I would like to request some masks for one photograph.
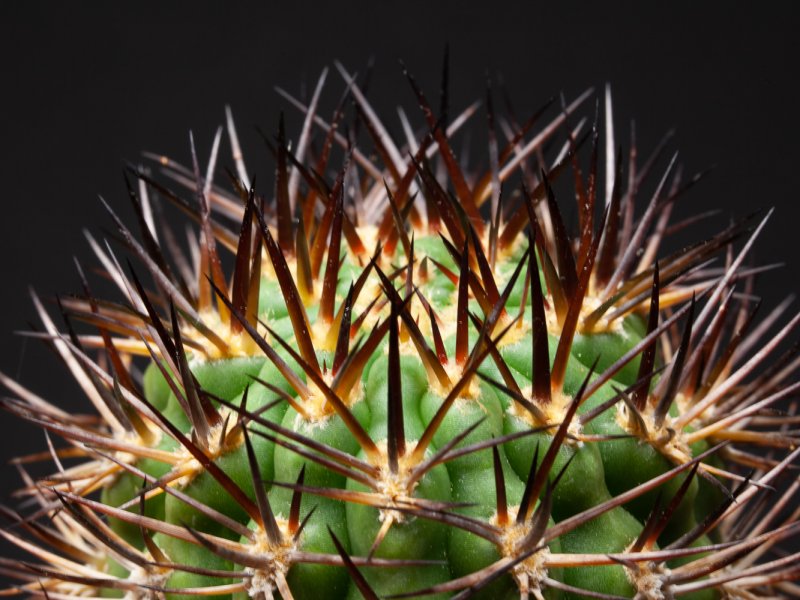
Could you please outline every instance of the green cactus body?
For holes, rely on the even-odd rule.
[[[763,376],[751,376],[776,343],[751,353],[762,332],[751,333],[748,298],[736,305],[730,287],[749,244],[720,275],[700,268],[743,235],[747,224],[735,225],[703,243],[661,258],[657,250],[666,226],[665,203],[681,190],[670,166],[648,209],[640,216],[618,178],[607,182],[606,209],[597,198],[597,123],[588,175],[571,159],[581,145],[569,137],[560,159],[538,176],[514,155],[527,131],[505,149],[489,148],[501,166],[467,178],[439,123],[398,159],[355,84],[352,92],[388,175],[387,182],[368,175],[372,159],[353,151],[330,181],[330,154],[307,167],[290,151],[281,122],[276,140],[276,198],[258,197],[239,166],[231,194],[198,181],[199,258],[194,285],[173,275],[159,255],[153,230],[142,230],[148,251],[118,222],[123,238],[144,263],[157,289],[147,290],[136,275],[115,272],[131,293],[133,311],[83,297],[66,308],[97,325],[110,368],[91,361],[77,337],[57,348],[77,372],[108,423],[97,430],[60,416],[54,408],[23,399],[6,407],[63,437],[86,462],[42,483],[43,497],[63,504],[63,512],[44,512],[82,548],[50,564],[40,585],[58,599],[70,596],[326,599],[424,596],[428,598],[744,598],[792,594],[794,572],[779,561],[759,570],[741,557],[793,534],[797,523],[770,512],[762,525],[738,518],[763,489],[780,479],[797,454],[791,432],[764,432],[750,422],[791,392],[794,363],[777,361]],[[572,168],[579,202],[578,234],[570,237],[550,183]],[[493,187],[522,172],[523,191],[503,208]],[[145,187],[185,207],[194,205],[138,171]],[[232,276],[222,273],[217,247],[227,247],[235,256]],[[771,445],[780,458],[762,460],[748,448],[750,443]],[[138,353],[144,370],[140,382],[127,366]],[[751,467],[763,485],[749,485],[741,473]],[[555,117],[545,137],[558,132],[564,115]],[[612,154],[606,173],[621,178]],[[785,430],[792,417],[770,417]],[[427,118],[433,115],[413,81]],[[216,216],[237,220],[230,231]],[[438,175],[429,159],[443,157]],[[173,175],[183,167],[163,159]],[[779,343],[795,322],[773,337]],[[16,533],[10,540],[30,550]]]

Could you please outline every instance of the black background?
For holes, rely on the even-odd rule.
[[[786,268],[763,277],[759,288],[769,307],[796,290],[800,272],[797,183],[800,154],[798,147],[798,24],[788,2],[733,7],[730,2],[625,3],[429,2],[280,3],[108,2],[65,3],[3,2],[0,6],[0,289],[0,369],[49,399],[71,407],[86,405],[57,360],[36,343],[12,335],[36,318],[26,291],[29,284],[45,295],[79,290],[71,257],[93,266],[81,228],[100,235],[109,222],[96,198],[99,193],[129,219],[120,168],[125,160],[138,160],[142,149],[166,153],[188,163],[187,132],[192,128],[204,157],[227,102],[233,107],[249,166],[271,182],[268,158],[252,125],[273,131],[279,109],[286,108],[290,132],[297,132],[299,117],[271,90],[276,84],[298,93],[302,85],[312,85],[322,68],[337,57],[352,71],[362,71],[370,56],[377,62],[370,97],[396,129],[395,105],[402,103],[419,123],[411,93],[400,74],[396,59],[402,56],[434,100],[438,95],[438,74],[445,40],[451,44],[452,112],[483,96],[484,72],[502,73],[519,112],[525,114],[560,90],[571,98],[591,85],[613,84],[619,142],[626,143],[629,117],[636,117],[641,150],[651,149],[663,133],[674,126],[681,161],[691,173],[716,163],[717,169],[679,206],[679,214],[719,207],[725,215],[699,229],[707,232],[763,206],[778,208],[755,252],[761,262],[786,261]],[[2,458],[44,447],[43,434],[0,414]],[[4,501],[18,483],[12,468],[2,465],[0,476]],[[343,82],[332,70],[325,99],[328,106],[338,98]]]

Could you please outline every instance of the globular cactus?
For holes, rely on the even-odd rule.
[[[20,461],[27,508],[2,510],[11,524],[1,535],[33,558],[0,563],[3,573],[20,581],[10,590],[59,600],[72,597],[389,598],[799,598],[797,555],[785,550],[797,536],[796,354],[781,350],[800,316],[779,327],[786,304],[757,321],[748,251],[767,218],[750,217],[670,254],[661,242],[695,221],[670,222],[671,211],[698,178],[682,179],[675,157],[667,161],[661,145],[648,160],[615,147],[609,89],[581,119],[593,91],[558,107],[548,103],[525,121],[495,114],[489,87],[485,104],[488,157],[480,167],[453,150],[468,122],[480,118],[477,103],[448,119],[446,89],[438,115],[406,72],[423,117],[416,126],[400,111],[404,140],[392,139],[353,77],[337,64],[347,89],[329,122],[317,110],[325,72],[308,105],[284,94],[306,117],[296,146],[288,142],[282,117],[275,137],[263,136],[276,164],[274,192],[261,193],[247,172],[230,112],[226,122],[233,160],[225,172],[230,188],[219,187],[221,127],[204,170],[191,143],[191,167],[154,155],[159,174],[133,166],[125,174],[141,231],[135,236],[109,209],[130,262],[109,245],[89,240],[106,274],[119,288],[124,301],[98,300],[81,272],[84,293],[58,301],[66,324],[61,331],[35,296],[44,331],[36,333],[58,352],[94,406],[94,415],[72,415],[4,376],[6,409],[64,442]],[[175,204],[197,224],[186,254],[155,202]],[[568,184],[577,202],[573,229],[552,188]],[[32,460],[53,461],[52,475],[33,479],[24,468]],[[222,251],[232,254],[232,275],[222,267]]]

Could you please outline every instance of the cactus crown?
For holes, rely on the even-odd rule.
[[[59,353],[97,412],[73,416],[2,375],[13,397],[1,401],[5,409],[67,442],[18,461],[33,511],[2,511],[14,525],[1,533],[34,559],[0,562],[0,570],[21,581],[9,590],[54,598],[235,596],[239,598],[511,597],[560,598],[746,598],[798,596],[796,557],[777,550],[797,532],[796,481],[778,493],[797,458],[794,410],[779,410],[797,391],[795,353],[777,354],[800,317],[771,332],[788,306],[780,305],[759,323],[751,284],[759,271],[743,261],[766,219],[747,218],[700,242],[666,254],[661,242],[696,219],[671,224],[671,210],[700,176],[684,179],[674,155],[660,176],[667,139],[643,162],[632,139],[626,153],[615,146],[610,89],[582,119],[592,89],[560,107],[549,101],[524,121],[494,112],[492,87],[487,87],[488,162],[477,168],[453,149],[463,128],[481,112],[476,102],[452,118],[448,113],[446,67],[438,115],[404,67],[423,117],[418,127],[400,110],[404,141],[392,139],[352,75],[336,64],[347,87],[329,122],[318,111],[326,70],[307,105],[280,91],[306,117],[296,145],[289,143],[281,117],[275,137],[263,137],[276,163],[274,193],[260,194],[247,171],[230,111],[226,126],[233,161],[227,190],[217,184],[221,127],[204,171],[191,141],[191,168],[157,155],[161,176],[131,166],[125,176],[141,232],[135,236],[107,206],[133,264],[123,264],[109,245],[88,237],[95,253],[126,301],[97,300],[82,273],[83,294],[59,300],[66,327],[60,332],[38,297],[33,297],[45,330],[40,336]],[[173,203],[197,224],[186,255],[169,225],[159,221],[158,200]],[[570,178],[577,203],[575,236],[551,185]],[[52,460],[53,475],[34,480],[23,467],[30,460]],[[226,274],[220,256],[226,249],[234,257],[232,274]]]

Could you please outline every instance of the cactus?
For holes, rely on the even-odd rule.
[[[779,327],[786,303],[757,322],[748,252],[767,220],[753,215],[677,252],[662,250],[663,240],[694,221],[669,223],[673,206],[700,177],[683,180],[674,155],[661,173],[663,145],[646,162],[615,147],[610,90],[597,101],[590,129],[581,117],[592,91],[559,108],[546,104],[525,121],[496,116],[487,87],[488,159],[481,168],[456,158],[453,142],[478,111],[475,104],[448,120],[446,89],[438,116],[411,75],[405,73],[423,115],[417,131],[401,112],[405,141],[392,139],[351,74],[337,65],[348,89],[328,122],[318,112],[325,71],[308,105],[285,95],[306,116],[298,143],[290,145],[281,116],[276,136],[263,138],[276,163],[274,193],[261,194],[246,169],[230,110],[226,120],[233,161],[224,187],[216,184],[220,128],[204,170],[191,141],[191,167],[153,155],[162,175],[129,166],[125,179],[141,232],[134,235],[107,205],[130,263],[90,236],[95,254],[125,300],[100,300],[81,271],[83,294],[59,300],[63,331],[34,295],[44,329],[38,335],[57,351],[95,408],[92,415],[72,415],[2,375],[12,397],[2,400],[5,410],[44,429],[50,450],[19,462],[29,503],[25,511],[2,510],[12,525],[1,534],[32,557],[0,562],[2,572],[19,580],[9,591],[60,599],[69,597],[382,598],[799,598],[797,556],[781,550],[797,533],[794,409],[796,354],[779,354],[800,316]],[[153,219],[155,201],[173,203],[197,226],[185,255],[168,224]],[[552,187],[571,184],[577,203],[575,235]],[[24,470],[30,460],[52,462],[52,474],[36,479]],[[344,127],[347,101],[353,100],[354,122]],[[232,255],[232,273],[222,267],[224,250]]]

